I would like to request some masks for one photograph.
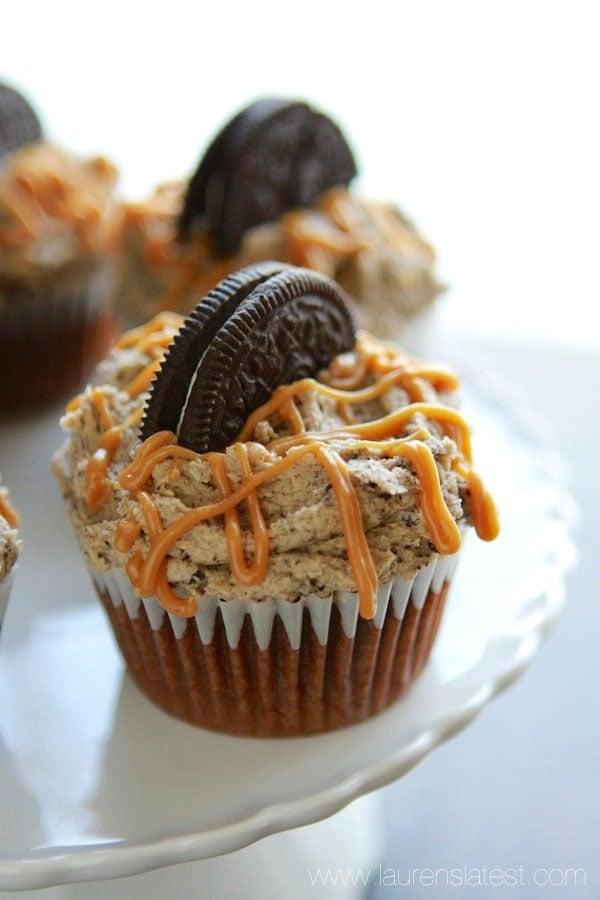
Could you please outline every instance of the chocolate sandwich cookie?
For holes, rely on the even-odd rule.
[[[302,102],[268,98],[253,103],[233,118],[220,132],[209,147],[190,182],[178,223],[179,237],[184,240],[189,237],[196,223],[201,220],[210,228],[214,253],[224,257],[235,253],[240,247],[244,234],[253,226],[278,219],[284,212],[297,207],[311,207],[319,195],[329,188],[349,184],[357,171],[352,152],[338,126],[328,117]]]
[[[201,302],[187,319],[155,378],[146,406],[141,435],[143,439],[160,430],[176,431],[180,444],[198,452],[222,450],[234,440],[250,414],[268,399],[276,387],[316,374],[338,354],[351,350],[355,343],[355,331],[344,293],[334,281],[315,272],[277,263],[267,263],[247,268],[225,279]]]
[[[40,141],[42,137],[42,130],[38,117],[28,102],[19,92],[4,84],[0,83],[0,159],[6,155],[24,146]]]
[[[189,389],[199,363],[212,340],[231,314],[256,286],[285,268],[285,264],[269,262],[250,266],[223,279],[192,311],[171,344],[162,362],[160,372],[153,382],[151,398],[145,409],[141,432],[143,440],[159,430],[177,431]]]

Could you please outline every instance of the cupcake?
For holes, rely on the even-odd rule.
[[[378,713],[399,698],[424,667],[436,637],[465,532],[474,526],[481,539],[492,540],[499,530],[494,505],[472,465],[468,425],[453,405],[458,380],[448,368],[417,361],[365,333],[356,334],[344,293],[335,282],[318,273],[274,262],[250,266],[219,283],[186,319],[165,313],[119,339],[90,387],[70,403],[62,424],[69,437],[53,463],[73,526],[131,675],[145,694],[166,711],[196,725],[235,734],[280,736],[309,734],[345,726]]]
[[[210,145],[189,183],[171,183],[160,186],[146,202],[126,206],[117,302],[133,325],[166,308],[186,313],[222,278],[248,263],[273,259],[315,269],[337,280],[352,298],[352,309],[358,325],[380,336],[401,336],[407,325],[429,310],[441,289],[434,273],[435,252],[396,205],[365,200],[349,185],[357,173],[353,155],[340,129],[329,119],[303,103],[265,99],[249,106],[229,122]]]
[[[114,321],[109,305],[112,288],[112,262],[121,225],[121,210],[114,197],[116,170],[103,158],[82,160],[44,141],[34,112],[27,106],[31,126],[28,132],[23,126],[24,108],[5,103],[7,95],[13,99],[16,93],[0,84],[0,278],[0,381],[2,388],[1,410],[20,408],[49,402],[75,391],[106,352],[115,336]]]
[[[12,581],[14,569],[18,554],[19,542],[17,538],[17,529],[19,522],[18,516],[9,501],[8,492],[0,483],[0,631],[8,602]]]

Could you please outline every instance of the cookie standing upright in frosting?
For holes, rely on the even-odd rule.
[[[94,385],[70,403],[62,425],[70,436],[53,463],[73,525],[129,669],[142,690],[167,711],[196,724],[228,732],[259,735],[305,734],[343,726],[375,714],[398,698],[423,668],[435,639],[465,529],[473,525],[481,538],[491,541],[499,531],[494,505],[473,467],[468,424],[448,401],[458,385],[455,375],[444,367],[421,363],[363,333],[356,336],[343,290],[321,274],[271,262],[239,271],[212,290],[186,320],[167,312],[122,337],[97,374]]]
[[[43,140],[39,123],[29,105],[13,91],[0,85],[0,385],[0,410],[50,402],[75,389],[106,351],[114,334],[113,316],[110,309],[113,261],[123,213],[114,196],[116,170],[104,158],[81,160]]]
[[[384,337],[400,336],[408,323],[431,306],[440,289],[434,273],[435,252],[394,205],[363,200],[350,183],[357,173],[353,155],[339,128],[327,117],[301,102],[266,99],[253,104],[234,117],[214,139],[187,186],[175,183],[161,186],[146,203],[130,204],[126,210],[118,302],[132,321],[144,320],[161,308],[188,312],[198,298],[231,271],[255,261],[275,259],[315,269],[337,280],[349,293],[358,325]]]
[[[7,606],[12,583],[12,578],[15,564],[17,560],[19,548],[18,532],[19,518],[10,501],[7,490],[2,484],[0,479],[0,631]]]

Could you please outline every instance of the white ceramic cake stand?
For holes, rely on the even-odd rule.
[[[401,776],[437,745],[468,723],[494,695],[524,671],[561,608],[566,572],[574,557],[570,536],[573,505],[565,488],[563,464],[494,400],[466,396],[465,412],[477,425],[474,444],[479,467],[497,497],[503,524],[503,538],[490,546],[470,537],[432,659],[406,699],[370,722],[327,735],[292,740],[256,740],[220,736],[170,719],[141,696],[128,679],[64,518],[62,503],[47,469],[47,459],[60,440],[55,413],[11,424],[0,433],[0,461],[23,516],[23,553],[0,644],[0,889],[13,890],[117,877],[229,853],[267,836],[324,819],[361,796]]]

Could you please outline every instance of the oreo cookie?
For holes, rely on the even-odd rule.
[[[213,288],[198,304],[186,318],[164,357],[158,374],[153,381],[151,396],[146,406],[141,428],[141,436],[143,440],[160,430],[177,431],[190,386],[199,364],[211,341],[244,299],[261,283],[284,269],[286,265],[279,263],[267,262],[253,265],[228,276]]]
[[[316,374],[338,354],[351,350],[355,343],[355,330],[344,292],[334,281],[315,272],[278,263],[265,263],[244,269],[225,279],[199,304],[186,320],[154,380],[146,408],[141,434],[143,439],[160,430],[175,430],[180,444],[200,453],[224,450],[237,436],[250,414],[267,400],[277,387]]]
[[[0,82],[0,158],[26,145],[39,142],[42,137],[42,129],[37,115],[24,97],[14,89]]]
[[[348,184],[357,173],[353,154],[340,129],[331,119],[302,102],[268,98],[253,103],[233,118],[211,143],[189,184],[178,224],[180,240],[189,238],[196,224],[202,220],[210,229],[214,253],[225,258],[237,251],[247,230],[256,225],[276,220],[289,209],[313,206],[320,194],[331,187]]]

